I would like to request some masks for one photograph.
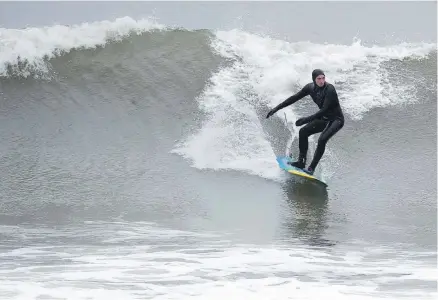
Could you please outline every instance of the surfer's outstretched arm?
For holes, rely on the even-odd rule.
[[[295,94],[291,96],[278,105],[269,112],[266,118],[268,118],[271,116],[279,110],[288,106],[296,102],[306,96],[310,94],[311,84],[306,84],[301,90]]]

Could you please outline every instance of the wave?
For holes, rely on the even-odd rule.
[[[374,108],[412,101],[412,91],[415,87],[416,77],[403,85],[392,84],[395,76],[382,67],[382,63],[393,60],[414,59],[425,59],[436,48],[436,44],[411,44],[405,43],[388,47],[373,46],[369,47],[362,45],[360,40],[354,40],[351,45],[317,44],[306,42],[293,43],[268,37],[249,33],[236,29],[228,31],[218,31],[211,45],[215,51],[232,62],[230,66],[224,67],[211,78],[211,82],[197,100],[201,110],[205,111],[209,116],[201,130],[177,145],[175,152],[191,160],[194,167],[202,169],[233,169],[272,179],[279,179],[282,174],[278,168],[274,159],[275,155],[264,129],[264,116],[259,110],[263,106],[272,108],[298,90],[302,86],[311,81],[311,71],[316,68],[325,69],[327,81],[335,83],[344,112],[353,120],[360,120],[366,112]],[[286,120],[295,120],[307,101],[301,101],[289,109],[284,109],[279,116],[286,115]],[[285,121],[291,132],[291,139],[287,146],[291,144],[297,134],[297,130],[293,123],[289,124]],[[401,75],[404,70],[394,70]],[[327,149],[326,157],[330,155],[330,149]]]
[[[292,249],[287,245],[276,244],[274,248],[248,244],[239,244],[229,247],[230,241],[228,237],[220,234],[204,234],[163,228],[151,223],[125,223],[86,222],[85,226],[64,228],[2,228],[4,234],[18,240],[24,237],[29,246],[4,253],[1,258],[7,262],[7,267],[0,271],[5,277],[0,288],[0,294],[8,295],[10,299],[49,297],[64,297],[67,290],[75,293],[75,299],[90,299],[97,283],[101,289],[94,299],[111,299],[116,291],[119,299],[151,299],[288,299],[293,294],[295,299],[321,299],[321,294],[339,299],[435,299],[436,292],[428,293],[426,287],[436,281],[436,272],[423,259],[433,258],[434,252],[411,253],[395,247],[376,247],[361,243],[355,244],[363,250],[346,249],[346,253],[337,249],[310,248],[306,245],[296,244]],[[77,246],[69,244],[39,245],[33,241],[42,237],[46,239],[81,240],[80,252]],[[423,289],[408,286],[412,283],[423,284]],[[37,262],[52,262],[43,268]],[[95,247],[96,240],[106,247]],[[393,287],[407,285],[402,291]],[[17,229],[23,234],[17,236]],[[94,286],[89,285],[91,278]],[[377,261],[380,256],[387,256]]]
[[[6,76],[9,74],[14,74],[23,77],[31,76],[34,72],[39,73],[47,73],[49,69],[48,67],[47,60],[69,52],[74,49],[90,49],[105,45],[110,41],[119,41],[133,34],[138,35],[151,30],[165,30],[166,26],[160,24],[150,19],[145,19],[135,20],[129,17],[118,18],[114,21],[102,21],[70,26],[60,25],[50,26],[39,28],[11,29],[0,28],[0,76]]]
[[[278,179],[282,175],[273,158],[275,154],[266,128],[272,120],[263,121],[267,110],[275,106],[311,80],[310,75],[313,68],[323,68],[328,81],[335,84],[345,113],[350,119],[358,121],[373,108],[408,103],[416,101],[415,92],[421,79],[403,69],[385,66],[394,60],[398,61],[427,60],[431,52],[436,54],[436,44],[420,43],[405,43],[384,47],[363,45],[359,39],[354,39],[351,45],[317,44],[305,41],[291,42],[234,29],[227,31],[210,31],[210,48],[204,46],[202,51],[211,51],[226,59],[225,65],[218,69],[211,69],[212,77],[204,79],[205,85],[204,90],[195,100],[206,116],[202,128],[177,144],[172,152],[179,154],[192,161],[194,167],[202,169],[228,169],[239,170],[267,178]],[[140,35],[150,31],[152,35],[148,38],[155,39],[154,31],[170,32],[175,35],[183,33],[174,28],[160,24],[151,19],[134,20],[128,16],[111,21],[103,21],[70,26],[55,25],[50,27],[18,29],[0,29],[0,76],[41,77],[50,72],[52,67],[49,60],[57,56],[61,56],[73,50],[105,48],[109,42],[118,41],[133,42],[131,35]],[[297,135],[297,130],[292,121],[314,107],[304,100],[274,116],[286,116],[285,126],[291,131],[288,141],[285,152]],[[328,148],[321,165],[326,163],[325,158],[332,156]],[[159,41],[171,45],[174,41],[170,38]],[[166,59],[175,60],[181,53]],[[160,56],[149,56],[148,59],[160,59]],[[195,45],[199,45],[199,41],[187,40]],[[113,51],[125,51],[122,46]],[[68,62],[60,61],[54,67]],[[125,64],[127,68],[138,63]],[[167,70],[156,70],[156,72],[171,72]],[[210,63],[202,61],[196,65]],[[315,146],[312,139],[310,147]],[[178,47],[171,47],[178,52]],[[332,163],[337,158],[331,157]],[[175,74],[181,73],[172,69]],[[186,38],[192,39],[194,34]]]

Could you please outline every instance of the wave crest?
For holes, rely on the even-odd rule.
[[[0,29],[0,76],[19,76],[26,77],[37,74],[44,74],[48,72],[50,68],[47,62],[50,59],[69,52],[74,49],[89,49],[103,46],[111,41],[119,41],[133,34],[138,35],[153,30],[164,30],[166,27],[150,19],[135,20],[129,17],[118,18],[114,21],[102,21],[70,26],[60,25],[38,28],[12,29]]]

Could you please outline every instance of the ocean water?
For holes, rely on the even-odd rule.
[[[0,299],[317,299],[332,297],[339,299],[435,299],[437,295],[437,168],[437,85],[436,2],[388,2],[306,2],[273,3],[253,2],[128,2],[0,2],[0,268]],[[313,102],[307,97],[266,120],[268,111],[310,81],[313,68],[322,68],[337,90],[346,119],[345,127],[330,140],[317,172],[328,184],[328,189],[293,177],[278,168],[275,155],[298,154],[296,118],[317,112]],[[310,158],[319,135],[310,138]]]

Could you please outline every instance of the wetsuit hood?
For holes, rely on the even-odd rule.
[[[313,69],[312,75],[312,79],[313,83],[317,83],[315,81],[317,76],[318,77],[319,75],[323,75],[325,76],[324,72],[320,69],[315,69],[314,71]]]

